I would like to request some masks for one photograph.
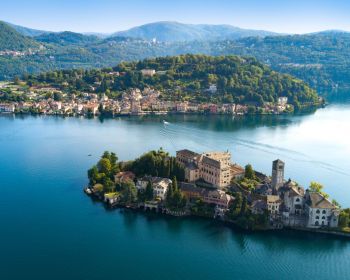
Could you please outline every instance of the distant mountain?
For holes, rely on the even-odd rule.
[[[84,35],[84,34],[67,31],[63,31],[65,32],[49,33],[45,33],[35,37],[33,38],[43,43],[51,43],[60,45],[64,46],[65,45],[82,45],[94,43],[98,41],[100,39],[96,36],[90,35]]]
[[[225,40],[228,39],[232,40],[245,37],[255,36],[262,37],[270,35],[277,35],[276,33],[260,30],[243,29],[228,25],[219,25],[197,24],[186,24],[175,22],[163,21],[165,22],[158,22],[147,24],[129,29],[129,30],[117,32],[112,35],[127,37],[138,38],[146,40],[151,40],[155,38],[159,41],[165,42],[186,41],[192,41],[196,40],[201,41]]]
[[[342,30],[330,29],[332,30],[327,30],[316,32],[310,33],[305,35],[313,35],[322,34],[326,35],[335,34],[333,35],[342,34],[349,34],[350,32]]]
[[[0,21],[0,51],[3,50],[24,51],[29,49],[30,48],[38,48],[40,44],[31,38],[23,35],[18,32],[12,27],[4,22]]]
[[[136,61],[148,58],[186,54],[204,54],[216,56],[227,55],[253,56],[263,63],[269,65],[273,70],[293,75],[305,81],[315,88],[322,87],[332,88],[345,86],[350,87],[350,33],[334,30],[302,35],[285,35],[242,37],[235,39],[231,39],[184,41],[179,41],[153,42],[149,39],[138,39],[140,35],[131,38],[121,34],[102,38],[95,36],[71,32],[44,33],[34,37],[27,37],[22,35],[6,23],[0,21],[0,51],[7,50],[25,51],[31,48],[37,49],[40,45],[44,46],[39,52],[29,53],[23,56],[15,56],[15,54],[0,54],[0,80],[8,79],[28,73],[35,73],[60,69],[93,68],[113,66],[123,61]],[[206,25],[201,25],[202,30],[212,30]],[[232,36],[233,33],[217,32],[216,36],[220,33]],[[173,40],[181,40],[174,35]],[[216,25],[215,30],[220,29]],[[203,38],[196,34],[197,38]]]
[[[8,22],[4,22],[7,24],[16,30],[16,31],[25,36],[33,37],[36,36],[46,33],[51,33],[48,31],[46,31],[29,28],[18,25],[13,24]]]

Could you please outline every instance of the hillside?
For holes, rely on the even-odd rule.
[[[132,28],[128,30],[114,33],[113,35],[126,37],[137,38],[147,40],[151,40],[155,38],[156,40],[164,42],[191,41],[209,41],[216,40],[235,39],[252,36],[259,36],[276,35],[275,33],[267,31],[243,29],[228,25],[219,25],[197,24],[186,24],[175,22],[166,22],[156,22]]]
[[[38,48],[40,44],[34,40],[28,37],[24,36],[19,33],[13,28],[7,24],[1,21],[0,22],[0,51],[4,50],[19,51],[25,51],[29,49],[30,48]]]
[[[14,29],[19,33],[22,35],[31,37],[38,36],[45,33],[49,33],[49,31],[39,30],[26,27],[18,25],[13,24],[11,23],[5,22],[6,24],[10,26]]]
[[[59,69],[90,68],[112,66],[122,61],[131,61],[162,56],[183,54],[232,55],[252,56],[277,71],[290,74],[304,80],[314,88],[324,87],[329,88],[350,86],[350,33],[334,31],[327,31],[313,34],[240,38],[236,40],[198,41],[178,42],[152,42],[148,40],[118,36],[102,38],[71,32],[47,33],[31,38],[20,35],[10,27],[2,24],[2,31],[5,35],[0,37],[0,52],[3,46],[21,49],[25,49],[31,46],[41,44],[46,48],[39,53],[19,57],[9,56],[0,56],[0,79],[8,79],[28,73],[34,73]]]
[[[294,75],[306,81],[314,87],[330,87],[350,85],[350,33],[342,32],[322,32],[314,34],[270,37],[260,38],[245,38],[232,42],[221,48],[217,45],[213,51],[216,54],[227,54],[250,55],[271,66],[273,69]]]
[[[38,41],[44,43],[56,44],[59,45],[64,46],[72,44],[73,45],[84,45],[94,43],[98,41],[100,39],[96,36],[90,35],[84,35],[80,33],[66,31],[64,32],[50,33],[46,33],[33,37]]]
[[[199,102],[209,101],[214,102],[231,102],[261,105],[267,102],[277,102],[278,97],[287,96],[290,103],[296,106],[316,103],[318,99],[316,92],[310,88],[302,81],[287,75],[283,75],[273,71],[253,58],[244,58],[236,56],[223,56],[217,57],[201,55],[183,55],[171,57],[163,57],[135,62],[121,63],[112,69],[125,74],[118,76],[110,75],[111,69],[85,71],[79,70],[61,71],[25,77],[30,84],[45,83],[70,91],[89,91],[92,86],[101,85],[96,88],[96,92],[119,92],[136,87],[140,88],[151,87],[160,90],[164,99],[179,100],[187,100]],[[162,72],[151,77],[142,75],[140,69],[152,69]],[[217,85],[217,93],[210,93],[207,89],[212,84]]]

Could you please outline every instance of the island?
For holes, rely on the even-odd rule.
[[[0,112],[60,115],[70,116],[75,115],[93,116],[97,115],[110,116],[181,113],[222,114],[238,115],[251,114],[272,114],[291,113],[306,109],[313,109],[323,105],[325,101],[317,93],[304,82],[292,76],[275,72],[265,65],[250,57],[228,56],[182,55],[170,57],[162,57],[134,62],[123,62],[112,68],[85,70],[81,69],[61,70],[39,74],[26,74],[20,80],[17,76],[13,82],[0,83]]]
[[[88,170],[89,185],[83,189],[89,196],[102,202],[109,208],[127,207],[135,210],[152,211],[161,214],[176,216],[197,216],[212,219],[217,219],[249,231],[262,230],[279,230],[285,228],[340,235],[350,237],[350,208],[344,209],[334,200],[330,200],[328,195],[323,190],[323,186],[316,182],[311,182],[307,190],[293,180],[284,178],[285,163],[278,159],[272,162],[272,172],[271,177],[257,171],[249,164],[244,167],[231,162],[231,154],[227,152],[209,152],[199,153],[185,149],[176,152],[176,156],[172,156],[161,148],[156,151],[150,151],[131,161],[119,161],[116,153],[104,152],[98,163]]]

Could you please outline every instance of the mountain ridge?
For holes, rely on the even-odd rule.
[[[229,55],[252,56],[271,67],[276,71],[290,74],[306,81],[314,88],[322,87],[331,88],[342,86],[350,87],[350,33],[341,31],[328,31],[302,35],[279,35],[260,37],[245,37],[233,40],[170,42],[164,42],[119,36],[103,38],[72,32],[62,32],[44,33],[35,37],[24,36],[6,23],[0,23],[0,79],[11,79],[16,76],[21,76],[28,73],[38,73],[52,70],[65,69],[108,67],[124,61],[136,61],[148,58],[186,54]]]
[[[200,40],[209,41],[213,40],[236,39],[244,37],[257,36],[261,37],[269,35],[270,36],[277,35],[277,33],[261,30],[245,29],[225,24],[218,25],[204,24],[186,24],[174,21],[160,21],[137,26],[124,31],[119,31],[111,34],[114,35],[151,40],[155,38],[159,41],[167,42],[184,41],[191,41]]]

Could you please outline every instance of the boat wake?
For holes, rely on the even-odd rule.
[[[181,149],[184,147],[180,147],[178,139],[180,140],[185,137],[188,140],[192,141],[199,147],[211,150],[216,150],[220,147],[225,150],[233,145],[245,147],[245,148],[276,156],[282,159],[288,159],[296,162],[305,163],[322,168],[328,171],[350,177],[350,173],[343,169],[330,163],[317,160],[306,154],[292,149],[249,140],[242,138],[232,138],[231,134],[225,133],[220,136],[220,138],[209,131],[205,131],[179,124],[174,124],[163,120],[163,125],[160,131],[161,136],[171,143],[174,149]]]

